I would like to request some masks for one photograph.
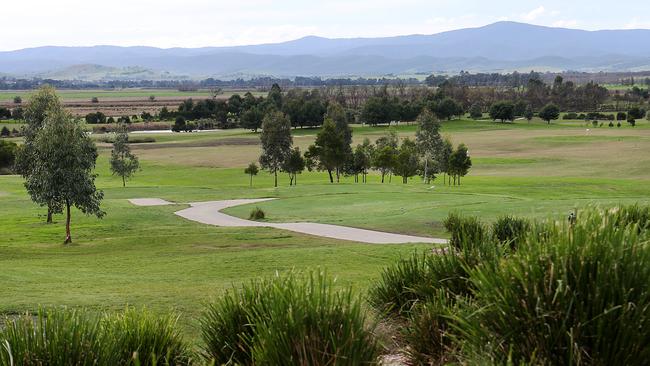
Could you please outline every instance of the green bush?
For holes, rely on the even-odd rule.
[[[172,314],[156,315],[146,310],[128,309],[124,312],[106,316],[103,320],[103,328],[106,333],[106,338],[113,349],[111,356],[115,358],[119,364],[132,364],[140,366],[157,365],[164,365],[168,366],[189,364],[191,352],[188,344],[184,341],[177,324],[178,317]]]
[[[479,266],[470,272],[476,302],[481,305],[479,311],[456,319],[466,345],[465,349],[469,355],[486,355],[494,362],[554,364],[636,365],[645,364],[650,357],[650,249],[646,238],[640,235],[637,225],[618,226],[620,215],[615,212],[593,210],[582,213],[573,226],[565,222],[533,226],[532,233],[527,239],[527,244],[506,260],[490,265]]]
[[[415,307],[409,316],[408,321],[402,332],[403,339],[408,345],[406,353],[413,364],[422,365],[442,365],[450,361],[450,356],[455,352],[453,315],[460,310],[455,298],[443,291],[441,291],[428,301]]]
[[[492,225],[492,234],[495,240],[500,243],[509,245],[513,249],[518,248],[524,240],[530,228],[530,223],[527,219],[506,215],[498,218]]]
[[[144,311],[128,310],[121,314],[100,316],[85,311],[64,309],[49,309],[40,311],[33,316],[29,314],[13,319],[5,318],[5,326],[0,332],[0,365],[54,365],[176,365],[189,363],[189,346],[185,344],[176,328],[176,318],[172,316],[157,317]]]
[[[333,283],[323,272],[302,278],[292,274],[255,282],[229,292],[219,301],[210,305],[201,319],[202,338],[205,344],[202,354],[206,361],[218,364],[259,364],[276,365],[289,364],[312,365],[357,365],[375,363],[379,353],[379,348],[370,330],[366,325],[367,320],[359,300],[354,297],[349,289],[338,292],[333,291]]]
[[[73,310],[40,310],[34,317],[30,315],[21,316],[16,319],[5,319],[5,327],[0,332],[0,365],[53,365],[94,365],[110,357],[110,349],[104,342],[98,318],[89,317],[86,313]]]
[[[486,230],[483,224],[475,217],[465,217],[453,212],[448,215],[443,224],[445,228],[450,234],[451,237],[449,242],[452,247],[459,249],[467,245],[474,243],[479,243],[484,241],[486,237]]]
[[[256,207],[256,208],[252,210],[249,216],[249,219],[252,220],[263,220],[265,217],[265,212],[261,209],[258,207]]]

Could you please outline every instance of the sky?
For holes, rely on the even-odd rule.
[[[650,28],[650,1],[646,0],[547,0],[543,1],[509,0],[334,0],[325,1],[305,0],[246,0],[240,1],[200,0],[20,0],[3,0],[1,25],[3,29],[0,47],[2,51],[49,45],[69,46],[116,45],[122,46],[189,47],[242,45],[287,41],[309,35],[337,38],[391,36],[413,34],[431,34],[456,29],[481,26],[504,20],[524,22],[541,25],[583,29],[588,30]]]

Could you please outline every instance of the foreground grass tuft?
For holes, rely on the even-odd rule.
[[[201,320],[202,335],[205,345],[202,353],[205,360],[219,364],[261,364],[358,365],[374,363],[379,355],[379,348],[367,323],[360,301],[352,295],[350,290],[337,291],[333,290],[333,281],[321,272],[303,277],[293,274],[254,282],[229,292],[220,300],[211,304]]]

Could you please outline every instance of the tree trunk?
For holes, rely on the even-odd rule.
[[[297,174],[294,173],[294,185],[297,186]]]
[[[250,183],[249,184],[252,189],[252,182],[253,176],[254,175],[250,174]]]
[[[66,240],[65,238],[64,244],[68,244],[72,243],[72,240],[70,230],[70,224],[71,218],[70,205],[69,201],[66,201]]]
[[[338,184],[340,181],[340,171],[338,167],[336,169],[336,180]]]
[[[122,178],[123,182],[123,187],[125,187],[125,177],[123,174]]]
[[[382,185],[384,182],[385,174],[386,173],[382,172],[381,181]]]
[[[427,175],[428,171],[427,172],[428,162],[428,158],[425,157],[425,162],[424,175],[424,179],[423,179],[426,185],[427,181],[428,183],[427,179]]]
[[[392,172],[390,172],[389,175],[389,183],[392,183]]]
[[[328,169],[329,179],[330,179],[330,183],[333,183],[333,177],[331,169]]]
[[[48,205],[47,216],[46,223],[52,223],[53,219],[52,217],[53,215],[52,210],[50,206],[51,205]]]
[[[277,170],[278,169],[274,170],[274,179],[275,183],[274,184],[277,189],[278,185],[277,174]]]

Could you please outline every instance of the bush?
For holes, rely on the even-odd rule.
[[[525,239],[525,238],[530,228],[530,223],[527,219],[519,218],[507,215],[498,218],[492,225],[492,234],[495,240],[500,243],[509,245],[511,249],[515,249],[519,247]]]
[[[619,121],[623,121],[627,120],[627,113],[623,112],[618,112],[616,115],[616,120]]]
[[[427,302],[416,307],[410,315],[407,323],[402,332],[403,339],[408,345],[406,353],[413,365],[441,365],[450,363],[452,355],[456,352],[457,347],[454,340],[459,336],[455,332],[454,316],[465,309],[464,302],[460,299],[452,297],[443,291],[439,293]]]
[[[592,210],[581,214],[580,218],[573,226],[565,222],[551,225],[535,225],[527,239],[527,245],[498,265],[480,266],[470,272],[476,302],[481,305],[479,311],[455,319],[466,342],[468,355],[488,354],[494,363],[501,364],[509,361],[515,364],[531,362],[542,364],[591,364],[600,365],[617,364],[636,365],[645,364],[650,357],[650,305],[650,248],[645,237],[641,236],[635,226],[616,227],[617,213]]]
[[[0,137],[9,137],[11,132],[10,131],[6,126],[3,126],[1,130],[0,131]]]
[[[231,290],[219,301],[210,305],[200,321],[202,337],[205,344],[201,354],[206,361],[218,364],[256,364],[277,365],[288,364],[311,365],[354,365],[375,363],[379,353],[379,348],[370,330],[366,325],[366,319],[359,300],[354,297],[349,289],[339,292],[333,290],[333,283],[324,273],[312,274],[304,278],[291,274],[254,282],[239,289]]]
[[[168,365],[187,364],[189,360],[189,347],[182,339],[176,327],[176,320],[175,316],[157,317],[143,311],[128,310],[121,314],[101,317],[84,311],[64,309],[41,310],[34,316],[29,314],[13,319],[5,319],[5,327],[0,330],[0,365],[20,364],[19,365],[148,365],[164,364]]]
[[[99,103],[99,101],[98,97],[92,97],[91,99],[91,103]]]
[[[112,346],[111,356],[122,362],[132,360],[133,364],[145,366],[162,364],[168,366],[190,364],[190,347],[184,341],[177,324],[178,317],[172,314],[157,316],[145,310],[137,311],[133,309],[128,309],[122,313],[106,316],[103,321],[103,325]]]
[[[11,170],[14,164],[17,151],[18,147],[17,144],[9,141],[0,140],[0,169],[6,169]]]
[[[594,127],[598,127],[598,123],[599,124],[597,120],[593,120],[592,122],[592,126]]]
[[[265,212],[261,209],[258,207],[256,207],[256,208],[252,210],[249,216],[249,219],[252,220],[263,220],[265,217]]]
[[[614,123],[610,121],[608,125],[610,128],[614,127]]]
[[[475,217],[464,217],[455,213],[450,213],[443,223],[444,227],[451,235],[449,242],[454,248],[459,249],[468,244],[483,242],[485,238],[485,233],[486,231],[484,225]]]
[[[578,119],[578,114],[574,112],[571,112],[564,114],[562,118],[564,120],[574,120]]]

